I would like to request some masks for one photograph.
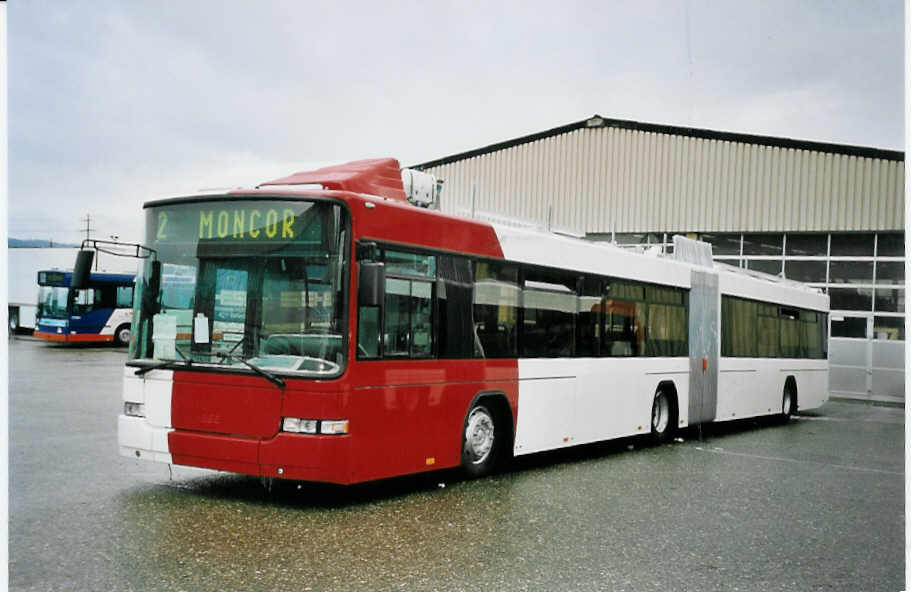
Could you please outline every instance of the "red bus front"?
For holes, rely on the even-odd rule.
[[[137,276],[133,334],[124,380],[124,409],[118,427],[121,454],[135,458],[263,476],[341,483],[349,483],[459,465],[463,457],[463,433],[467,412],[480,393],[488,394],[499,425],[515,426],[517,362],[513,359],[472,359],[471,351],[444,362],[438,358],[429,327],[431,317],[442,313],[431,305],[439,279],[426,261],[409,256],[407,248],[387,254],[386,315],[397,309],[405,318],[403,330],[380,332],[367,307],[359,310],[356,295],[358,263],[353,252],[359,239],[414,244],[501,258],[496,238],[488,226],[467,222],[454,227],[452,219],[408,205],[341,192],[324,191],[310,195],[257,191],[245,193],[154,202],[146,205],[146,244],[157,252]],[[376,345],[385,352],[382,362],[371,352]]]

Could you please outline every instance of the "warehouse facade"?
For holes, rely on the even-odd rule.
[[[715,260],[809,283],[830,294],[830,388],[834,396],[904,400],[904,152],[608,119],[598,116],[549,130],[416,165],[444,180],[443,212],[557,229],[591,239],[669,251],[673,234],[682,234],[712,243]]]

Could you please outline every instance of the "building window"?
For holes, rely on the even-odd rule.
[[[741,239],[741,234],[704,234],[700,236],[700,240],[712,244],[713,255],[740,255]]]
[[[831,325],[831,336],[845,338],[866,338],[866,333],[867,317],[843,317],[841,318],[832,318]]]
[[[877,237],[877,256],[882,257],[905,257],[905,238],[903,233],[880,233]]]
[[[832,261],[830,264],[829,279],[829,283],[868,284],[873,284],[873,263],[861,261]]]
[[[876,316],[874,319],[874,328],[873,326],[874,339],[881,340],[899,340],[904,341],[905,337],[904,317],[886,317]]]
[[[825,257],[828,253],[828,235],[824,234],[788,234],[786,238],[786,245],[785,254],[789,256],[811,257]]]
[[[748,269],[774,275],[780,275],[782,271],[782,260],[751,260],[746,260],[746,264]]]
[[[831,235],[831,257],[872,257],[874,254],[874,234],[869,234],[838,233]]]
[[[815,261],[785,260],[785,277],[797,281],[808,283],[824,283],[826,280],[826,261]]]
[[[875,291],[875,310],[878,312],[904,312],[904,289],[887,289],[877,288]]]
[[[782,251],[783,235],[778,233],[743,234],[743,255],[748,256],[752,255],[757,256],[782,256]]]
[[[900,285],[904,284],[904,262],[886,262],[880,261],[876,263],[876,284]]]
[[[873,290],[869,288],[829,288],[828,292],[830,297],[830,308],[833,310],[855,310],[872,311]]]

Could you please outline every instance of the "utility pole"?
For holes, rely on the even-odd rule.
[[[90,232],[97,230],[91,227],[91,219],[90,214],[86,214],[86,217],[82,220],[85,224],[84,228],[80,229],[81,232],[85,232],[85,239],[90,241]]]
[[[87,213],[85,218],[81,220],[86,224],[84,228],[80,229],[80,231],[85,232],[85,239],[90,241],[90,235],[92,231],[97,230],[91,227],[91,216]],[[98,258],[96,255],[95,260],[95,271],[99,270],[98,269]]]

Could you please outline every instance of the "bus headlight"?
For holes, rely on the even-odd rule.
[[[145,417],[144,404],[140,403],[130,402],[124,402],[124,415],[128,416],[137,417]]]
[[[300,433],[317,434],[317,420],[287,417],[283,419],[282,431],[294,433]]]
[[[286,417],[282,420],[282,431],[291,433],[318,434],[336,435],[348,433],[349,420],[345,419],[341,420],[322,420]]]

